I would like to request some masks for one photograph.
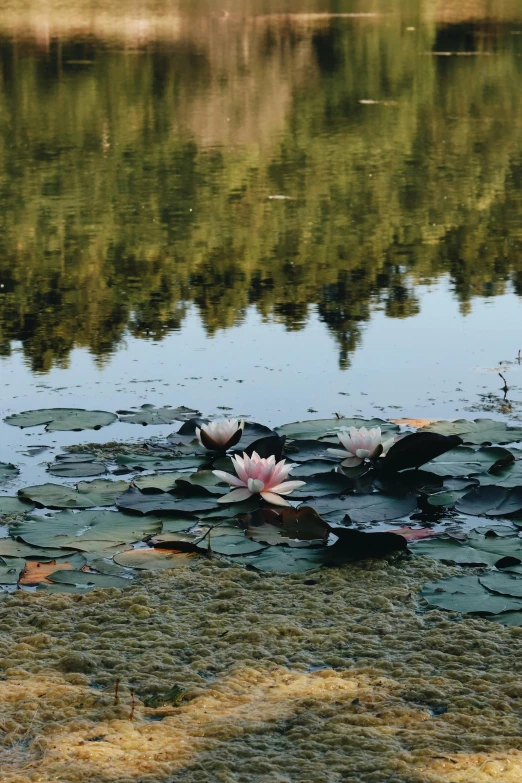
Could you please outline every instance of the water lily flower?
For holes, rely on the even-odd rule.
[[[232,457],[237,476],[218,470],[212,471],[215,475],[232,486],[238,488],[219,498],[217,502],[237,502],[245,500],[255,494],[260,494],[263,499],[272,504],[282,506],[291,505],[280,495],[288,495],[294,490],[304,485],[304,481],[285,481],[295,464],[285,464],[286,460],[276,461],[273,455],[267,458],[262,458],[254,451],[250,457],[244,452],[242,457],[238,455]]]
[[[344,461],[341,463],[343,467],[355,467],[359,465],[366,459],[373,460],[386,453],[393,443],[393,437],[384,439],[380,427],[376,427],[369,430],[364,426],[359,429],[352,427],[349,430],[345,429],[338,431],[338,437],[345,450],[337,449],[328,449],[328,452],[336,456],[343,457]]]
[[[214,451],[225,451],[235,445],[240,441],[244,427],[244,421],[239,422],[235,419],[227,419],[225,420],[215,421],[202,425],[201,428],[196,427],[196,434],[199,441],[206,449]]]

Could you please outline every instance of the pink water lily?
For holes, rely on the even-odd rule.
[[[343,457],[344,461],[340,464],[345,467],[355,467],[359,465],[366,459],[372,460],[384,455],[393,443],[393,437],[389,438],[383,438],[380,427],[376,427],[369,430],[364,426],[359,429],[352,427],[349,430],[345,429],[338,432],[338,437],[345,450],[337,449],[328,449],[328,452],[336,456]]]
[[[232,459],[237,476],[218,470],[212,471],[216,476],[237,489],[218,499],[222,503],[243,501],[255,494],[260,494],[263,499],[272,504],[282,506],[291,505],[280,495],[288,495],[294,490],[304,485],[304,481],[285,481],[294,465],[283,460],[276,463],[275,456],[262,458],[254,451],[250,457],[244,452],[242,457],[238,455],[233,456]]]
[[[203,424],[201,428],[196,427],[196,434],[198,439],[203,446],[209,450],[216,451],[224,451],[234,446],[240,441],[244,427],[244,421],[238,422],[238,419],[226,419]]]

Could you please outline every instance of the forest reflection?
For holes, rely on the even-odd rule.
[[[58,32],[6,15],[0,47],[0,356],[9,356],[14,343],[21,342],[26,359],[35,373],[66,364],[73,347],[87,347],[101,362],[114,351],[126,333],[153,340],[181,327],[188,307],[194,303],[209,335],[240,322],[249,306],[292,330],[302,329],[314,307],[338,344],[340,366],[347,366],[373,309],[395,319],[418,313],[415,286],[447,275],[464,312],[475,296],[494,296],[510,286],[522,296],[522,22],[509,17],[489,21],[423,18],[410,25],[403,14],[384,17],[272,16],[241,18],[206,15],[169,23],[165,35],[143,36],[136,27],[124,41],[71,29]]]

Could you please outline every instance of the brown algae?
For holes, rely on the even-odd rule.
[[[508,783],[522,780],[522,683],[522,629],[422,607],[417,590],[424,582],[454,573],[453,569],[423,558],[406,561],[376,561],[296,575],[263,575],[221,562],[199,563],[148,576],[123,591],[112,588],[80,596],[69,594],[42,595],[20,591],[0,603],[0,777],[3,783],[142,783],[146,781],[269,783],[336,781],[379,783],[476,783],[498,780]],[[145,707],[151,696],[168,692],[176,685],[185,692],[180,706]],[[134,713],[131,708],[131,688],[136,694]],[[119,700],[113,697],[119,679]]]

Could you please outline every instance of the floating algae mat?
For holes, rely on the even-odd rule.
[[[421,593],[428,604],[461,613],[482,614],[509,624],[522,625],[522,454],[522,430],[488,419],[431,422],[419,428],[380,419],[340,418],[294,422],[271,429],[260,423],[235,420],[209,421],[193,409],[145,406],[133,411],[104,412],[73,409],[41,409],[8,416],[5,423],[17,427],[43,426],[55,432],[117,425],[118,420],[144,425],[172,424],[172,433],[163,440],[144,441],[133,453],[128,445],[118,451],[70,449],[48,465],[50,482],[21,488],[15,496],[9,495],[9,485],[21,472],[15,462],[0,464],[0,521],[7,534],[0,541],[0,582],[4,595],[19,590],[86,593],[97,587],[125,587],[146,571],[156,572],[181,566],[203,567],[210,557],[257,571],[295,574],[383,556],[428,556],[463,569],[483,569],[480,573],[427,584]]]

